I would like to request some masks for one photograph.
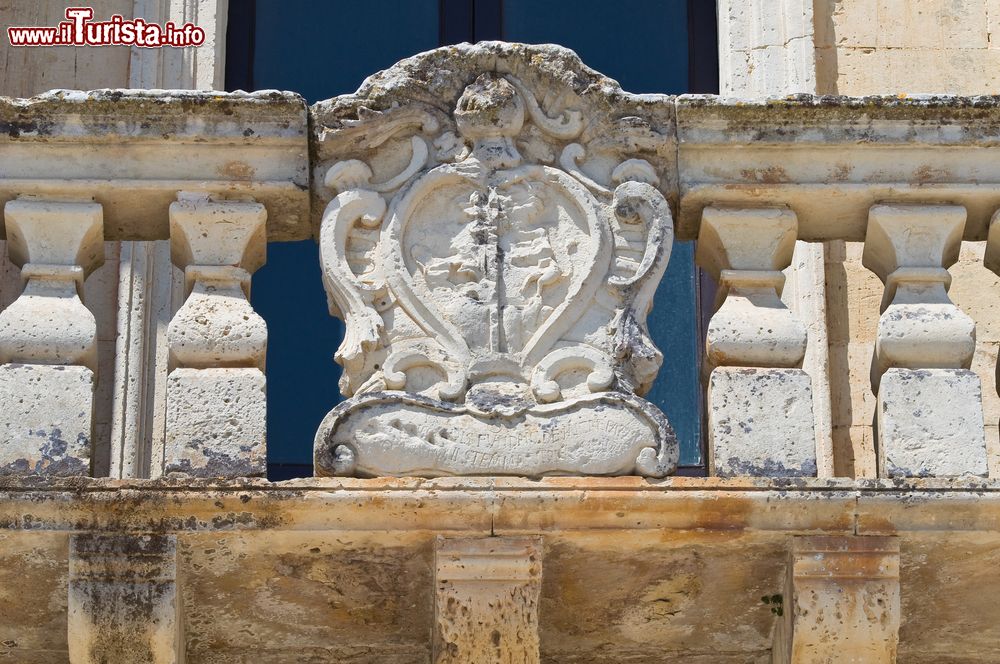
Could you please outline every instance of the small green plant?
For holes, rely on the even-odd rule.
[[[771,612],[779,617],[783,615],[783,596],[780,594],[774,594],[772,595],[766,595],[761,598],[762,603],[766,605],[770,605]]]

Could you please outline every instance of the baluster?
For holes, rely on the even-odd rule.
[[[62,476],[86,476],[91,473],[94,399],[97,365],[97,340],[96,319],[81,301],[84,279],[104,262],[102,207],[94,202],[60,202],[20,199],[5,204],[4,217],[10,260],[20,267],[25,286],[21,296],[0,314],[0,475],[34,473]]]
[[[266,415],[264,366],[267,337],[266,324],[248,302],[251,274],[266,261],[265,207],[253,201],[220,201],[184,194],[170,206],[170,232],[173,263],[184,270],[187,299],[171,320],[167,334],[170,358],[167,391],[167,416],[165,472],[205,477],[263,476],[266,471]]]
[[[793,212],[785,209],[732,209],[707,207],[703,212],[695,260],[719,282],[719,307],[709,323],[706,342],[706,368],[709,372],[707,396],[710,473],[720,476],[816,476],[816,453],[810,378],[801,368],[806,349],[807,329],[779,299],[785,280],[781,270],[789,266],[796,238],[797,220]]]
[[[987,465],[980,379],[970,368],[975,349],[975,322],[952,302],[946,294],[952,278],[946,269],[957,261],[966,219],[965,207],[949,205],[875,205],[870,211],[862,263],[885,283],[871,374],[873,389],[877,396],[876,414],[879,474],[883,477],[986,475]]]

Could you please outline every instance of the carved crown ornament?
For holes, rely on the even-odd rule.
[[[623,475],[664,476],[676,470],[679,446],[666,416],[643,398],[661,366],[662,356],[649,337],[645,319],[670,256],[674,232],[670,206],[661,192],[674,176],[670,163],[675,151],[672,108],[661,96],[627,95],[614,82],[585,67],[571,50],[495,42],[444,48],[417,55],[367,79],[357,93],[318,103],[312,110],[319,196],[321,265],[332,314],[345,319],[346,333],[335,359],[344,367],[340,388],[348,399],[330,410],[314,440],[317,475]]]

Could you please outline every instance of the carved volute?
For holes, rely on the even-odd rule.
[[[643,399],[663,360],[647,334],[645,319],[669,257],[674,232],[670,208],[659,189],[674,176],[667,165],[673,146],[671,105],[623,93],[615,83],[584,67],[572,53],[559,47],[490,43],[440,49],[416,56],[368,79],[357,93],[313,106],[315,177],[327,195],[319,201],[321,261],[332,314],[344,317],[348,331],[335,359],[345,367],[340,390],[351,399],[331,411],[316,435],[317,474],[404,475],[501,474],[638,474],[663,477],[677,467],[677,442],[664,414]]]

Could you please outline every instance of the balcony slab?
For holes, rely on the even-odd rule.
[[[869,481],[794,479],[780,481],[675,477],[656,482],[632,478],[554,478],[536,481],[517,478],[371,479],[318,478],[272,483],[261,480],[211,481],[71,479],[41,481],[5,478],[0,483],[0,653],[14,661],[65,661],[69,540],[75,532],[166,534],[176,536],[188,662],[289,661],[426,662],[430,659],[436,537],[541,536],[544,560],[539,611],[542,662],[659,662],[679,657],[695,662],[768,662],[777,615],[771,597],[782,594],[792,538],[799,535],[886,535],[900,538],[902,598],[899,662],[989,662],[1000,634],[1000,608],[991,599],[1000,585],[994,570],[1000,559],[1000,482],[988,480]]]

